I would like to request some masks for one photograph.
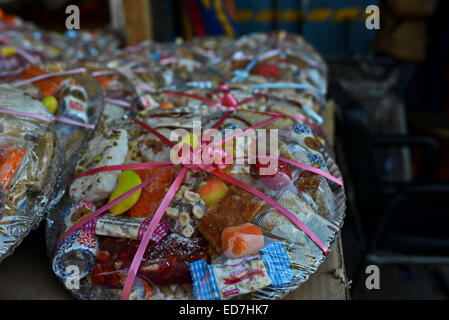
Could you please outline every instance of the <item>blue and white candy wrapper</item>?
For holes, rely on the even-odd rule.
[[[75,266],[78,273],[79,279],[81,279],[89,274],[92,270],[95,264],[97,255],[99,250],[99,244],[96,236],[81,229],[78,229],[69,236],[64,239],[56,248],[52,264],[53,269],[56,275],[64,281],[73,276],[73,266]],[[95,210],[95,205],[87,201],[81,201],[72,204],[67,211],[63,213],[63,220],[67,230],[74,223],[73,218],[74,215],[79,213],[79,210],[94,212]]]
[[[78,274],[79,279],[81,279],[89,274],[94,267],[99,248],[98,241],[95,235],[93,235],[82,230],[77,230],[64,239],[57,247],[54,255],[52,267],[56,275],[64,281],[73,276],[73,266],[75,266]]]
[[[208,265],[205,260],[199,260],[189,264],[192,277],[195,297],[201,300],[214,300],[229,299],[239,295],[246,294],[269,286],[274,287],[282,286],[291,282],[294,276],[292,264],[284,243],[279,241],[269,243],[261,251],[261,255],[250,256],[239,259],[228,260],[222,264]]]
[[[62,116],[78,121],[85,123],[88,123],[88,116],[87,111],[88,105],[87,101],[88,99],[88,95],[86,90],[83,86],[73,81],[69,80],[64,82],[61,87],[62,95],[60,99],[59,114]]]

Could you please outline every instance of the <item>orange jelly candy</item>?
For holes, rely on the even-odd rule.
[[[222,235],[222,241],[223,251],[225,256],[230,259],[235,259],[240,258],[251,255],[257,254],[264,246],[264,237],[261,229],[256,225],[250,223],[246,223],[241,225],[232,227],[228,227],[223,230]]]
[[[94,78],[96,78],[103,90],[107,90],[110,82],[111,82],[111,79],[109,77],[103,76],[97,76]]]
[[[14,149],[12,150],[6,150],[2,151],[3,155],[0,159],[0,182],[3,186],[4,190],[8,190],[16,172],[19,168],[25,156],[27,149]]]
[[[63,78],[59,76],[53,76],[53,77],[45,79],[40,80],[33,82],[33,85],[38,88],[43,98],[44,97],[51,96],[55,96],[56,93],[61,83],[63,82]],[[45,71],[35,66],[29,66],[24,72],[22,76],[23,79],[29,79],[38,76],[46,74]]]
[[[175,177],[176,168],[171,168],[143,188],[141,195],[138,201],[130,210],[130,217],[152,217],[156,211],[158,207],[160,202],[166,194],[166,189],[170,187]],[[146,181],[161,171],[166,168],[152,168],[154,169],[142,170],[137,170],[135,171],[140,177],[142,181]]]

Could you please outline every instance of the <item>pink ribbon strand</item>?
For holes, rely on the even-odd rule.
[[[177,177],[169,189],[166,194],[149,225],[146,231],[138,248],[131,264],[125,283],[124,288],[122,292],[121,300],[127,300],[131,291],[139,267],[147,246],[156,227],[160,221],[170,203],[180,186],[185,176],[187,171],[187,167],[183,167],[179,173]]]
[[[115,105],[120,106],[126,108],[130,108],[132,104],[130,102],[123,100],[116,99],[107,97],[105,97],[104,100],[106,102]]]
[[[49,123],[52,124],[54,123],[54,120],[46,116],[35,113],[21,112],[22,111],[4,109],[0,109],[0,113],[27,117],[36,119],[44,121]]]
[[[56,116],[55,119],[56,121],[64,123],[73,125],[90,129],[95,129],[95,125],[85,123],[71,119],[67,117],[61,116]]]
[[[93,213],[85,217],[73,225],[67,230],[63,234],[56,242],[53,250],[53,254],[60,242],[75,231],[81,228],[85,225],[99,216],[118,203],[132,194],[143,188],[151,182],[171,168],[173,165],[161,171],[149,179],[140,184],[109,203],[97,210]],[[103,171],[125,170],[126,167],[120,165],[118,166],[102,167]],[[147,168],[151,168],[165,166],[164,164],[157,163],[153,163],[153,165],[148,165],[147,163]],[[96,173],[95,169],[89,172],[85,172],[84,175],[80,175],[74,178]],[[118,167],[122,167],[121,169]]]

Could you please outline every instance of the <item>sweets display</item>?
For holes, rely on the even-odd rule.
[[[38,225],[42,218],[64,193],[68,176],[72,174],[80,152],[92,132],[102,113],[102,93],[96,80],[82,69],[69,70],[73,56],[63,50],[71,46],[71,40],[59,34],[45,32],[17,17],[1,13],[0,18],[0,128],[0,181],[2,193],[0,224],[0,261],[13,252],[27,234]],[[73,54],[80,54],[76,49]]]
[[[142,258],[137,267],[135,282],[131,288],[129,299],[161,299],[184,298],[210,299],[249,298],[279,298],[305,280],[324,258],[323,250],[301,230],[295,222],[274,208],[255,192],[232,182],[234,178],[268,196],[301,221],[328,247],[342,223],[344,194],[343,188],[326,177],[308,170],[312,168],[340,178],[338,169],[310,128],[299,120],[294,120],[286,116],[267,121],[273,118],[270,114],[275,107],[279,115],[283,110],[278,104],[267,99],[263,112],[241,108],[234,111],[232,117],[225,118],[226,112],[215,106],[189,103],[189,107],[175,105],[172,109],[157,108],[141,111],[136,119],[117,120],[109,127],[99,127],[80,158],[77,175],[64,199],[60,210],[76,201],[95,202],[99,215],[79,228],[96,236],[99,242],[99,250],[95,264],[89,264],[89,273],[80,280],[80,290],[72,290],[79,297],[89,299],[119,299],[132,264],[151,222],[158,223],[147,246],[142,249]],[[227,128],[244,129],[262,122],[268,122],[262,128],[281,131],[276,142],[279,158],[301,163],[308,167],[301,167],[279,160],[275,172],[265,176],[261,170],[268,168],[261,161],[236,163],[208,170],[188,166],[174,165],[170,156],[173,145],[186,144],[194,148],[199,147],[193,124],[200,124],[204,132],[215,126],[221,133]],[[64,233],[65,229],[54,223],[48,232],[50,248]],[[257,135],[251,142],[239,146],[235,137],[230,152],[236,154],[239,147],[248,156],[252,143],[258,143]],[[180,176],[179,187],[162,212],[159,206]],[[170,133],[175,129],[187,130],[180,140],[170,141]],[[57,222],[59,211],[53,211],[49,218]],[[62,273],[54,263],[55,273]],[[209,93],[203,89],[203,96]],[[92,211],[84,219],[93,215]]]
[[[322,263],[343,223],[345,207],[344,190],[339,169],[330,155],[331,147],[321,126],[326,113],[325,104],[327,69],[321,57],[299,36],[282,32],[248,35],[235,40],[223,38],[203,38],[185,42],[160,44],[147,41],[121,50],[113,35],[106,33],[67,32],[64,36],[45,32],[16,18],[1,18],[0,86],[0,126],[0,188],[1,219],[18,219],[20,211],[26,224],[47,213],[46,238],[53,271],[77,298],[92,299],[278,299],[300,286]],[[68,286],[67,280],[73,277],[76,270],[80,287]],[[4,235],[0,242],[2,246],[8,241]],[[8,226],[8,233],[18,233]]]

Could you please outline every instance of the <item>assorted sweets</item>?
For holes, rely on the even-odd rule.
[[[0,126],[2,130],[0,137],[0,181],[5,197],[1,204],[5,209],[0,229],[0,238],[1,258],[11,253],[29,231],[36,226],[65,190],[55,187],[74,173],[73,169],[80,151],[95,127],[94,123],[98,122],[101,112],[100,92],[96,86],[91,84],[92,77],[86,74],[78,74],[68,77],[51,77],[35,81],[33,77],[18,77],[0,85]],[[38,67],[30,66],[33,75],[43,75],[48,74]],[[23,79],[30,82],[22,84]]]
[[[48,213],[46,235],[53,271],[77,297],[85,299],[118,299],[131,280],[130,299],[269,299],[280,298],[303,283],[319,266],[342,224],[344,213],[344,193],[338,168],[328,152],[330,146],[321,127],[326,111],[325,101],[327,70],[323,59],[299,36],[282,32],[250,34],[237,39],[201,38],[185,42],[160,44],[148,41],[126,48],[119,48],[116,37],[104,32],[67,32],[64,36],[42,31],[16,17],[0,14],[0,75],[4,83],[0,89],[0,124],[3,130],[0,139],[0,218],[27,214],[25,221],[34,221],[31,212]],[[226,132],[254,128],[263,130],[240,144],[235,136],[231,145],[220,143],[221,149],[202,140],[211,127],[226,137]],[[231,157],[232,163],[190,164],[184,150],[205,150],[216,160]],[[1,246],[6,253],[17,238],[0,228]],[[75,270],[80,275],[79,290],[67,285]],[[253,151],[263,145],[274,166]],[[170,138],[176,129],[184,133],[176,141]],[[183,151],[173,152],[174,147],[184,147]],[[21,226],[24,235],[30,228]]]
[[[49,204],[53,187],[56,183],[60,163],[55,132],[53,126],[49,123],[53,120],[53,116],[40,101],[33,99],[9,84],[0,84],[0,126],[2,130],[0,137],[0,188],[3,194],[0,205],[2,213],[0,217],[0,261],[10,254],[29,230],[41,220],[45,212],[45,206]],[[30,118],[22,114],[34,113],[37,118]]]
[[[38,225],[44,216],[64,192],[60,182],[73,173],[73,167],[79,152],[93,130],[102,112],[101,101],[101,93],[93,77],[82,72],[67,72],[76,56],[80,57],[80,53],[94,43],[90,42],[85,48],[69,50],[76,41],[55,33],[45,32],[15,16],[7,14],[0,9],[0,152],[0,187],[2,196],[0,203],[0,261],[13,252],[27,234]],[[84,51],[83,57],[91,56]],[[81,31],[79,35],[88,35]],[[110,43],[113,48],[117,45]]]
[[[155,229],[140,261],[129,299],[227,299],[261,295],[274,297],[303,281],[303,269],[310,268],[311,260],[318,259],[322,253],[293,222],[254,194],[201,168],[189,167],[186,174]],[[183,108],[146,110],[138,115],[138,121],[127,119],[116,121],[113,126],[98,128],[80,157],[76,172],[80,177],[74,179],[69,188],[65,203],[53,216],[63,215],[64,222],[53,230],[59,237],[74,224],[127,193],[135,191],[112,205],[102,214],[79,229],[95,236],[95,250],[80,246],[68,237],[58,244],[53,264],[54,272],[63,279],[68,279],[61,269],[71,263],[78,265],[83,275],[81,282],[81,297],[93,299],[119,299],[139,245],[168,190],[180,173],[182,165],[174,165],[171,161],[169,143],[162,138],[170,139],[170,132],[177,128],[186,129],[186,135],[175,141],[194,147],[200,146],[194,140],[192,118],[207,129],[223,117],[225,113],[212,106],[204,113],[204,107],[190,107],[191,113],[185,113]],[[278,202],[307,225],[309,221],[314,232],[329,245],[339,227],[334,220],[337,214],[333,183],[319,175],[293,165],[279,161],[273,174],[265,175],[260,171],[267,165],[256,161],[251,164],[247,161],[241,164],[233,163],[215,170],[246,183]],[[285,131],[277,142],[280,155],[329,172],[325,163],[330,159],[327,153],[307,147],[306,143],[291,138],[300,122],[282,122],[279,129]],[[237,110],[234,115],[245,121],[236,122],[232,119],[221,120],[218,131],[233,126],[240,130],[260,121],[261,112],[241,112]],[[162,163],[158,168],[121,170],[121,166],[132,165],[140,168],[155,162]],[[92,209],[87,212],[73,209],[82,202],[90,203]],[[83,262],[72,259],[76,251],[83,257],[85,251],[92,252]],[[231,152],[235,152],[239,145],[234,137]],[[242,147],[247,155],[251,142]],[[314,137],[310,130],[303,138]],[[162,137],[147,129],[154,128]]]

